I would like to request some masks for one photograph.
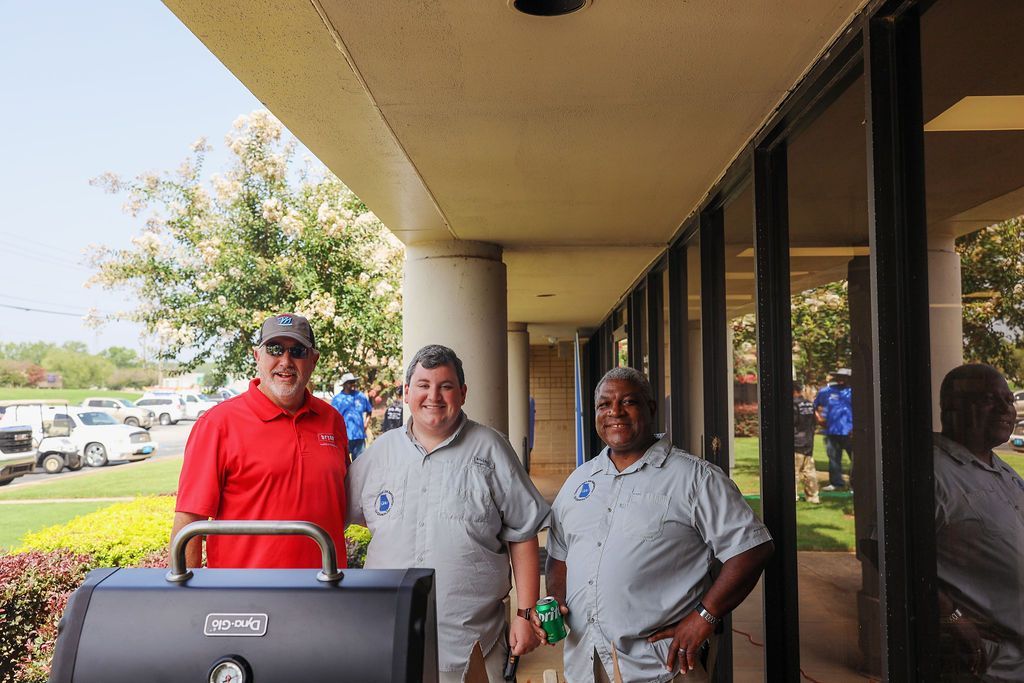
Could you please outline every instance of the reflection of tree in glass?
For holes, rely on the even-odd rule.
[[[794,373],[797,380],[809,385],[822,386],[826,382],[828,373],[839,367],[850,367],[850,327],[846,280],[840,280],[796,294],[791,299],[791,307]],[[734,363],[734,371],[738,379],[756,372],[756,322],[754,314],[748,314],[732,320]]]
[[[964,294],[963,325],[965,359],[990,364],[997,368],[1010,380],[1018,384],[1024,383],[1024,217],[1017,217],[956,239],[956,247],[961,259],[962,290]]]

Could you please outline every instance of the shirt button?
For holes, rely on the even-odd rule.
[[[427,492],[427,487],[423,487],[421,490],[421,492]]]
[[[608,507],[607,510],[608,512],[612,512],[612,508],[610,507]]]
[[[588,623],[594,623],[594,621],[595,621],[593,617],[591,617],[588,619]]]
[[[597,542],[597,546],[600,547],[602,546],[602,542],[598,541],[600,542]]]
[[[425,523],[422,521],[419,522],[419,527],[424,527]]]
[[[592,579],[588,581],[589,586],[594,584],[594,580]]]

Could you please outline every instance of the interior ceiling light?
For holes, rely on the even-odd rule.
[[[866,246],[837,246],[835,247],[792,247],[789,251],[791,257],[842,257],[865,256],[870,255],[870,247]],[[737,257],[754,257],[755,253],[754,248],[750,247],[737,254]]]
[[[1024,95],[1010,95],[1006,96],[966,96],[927,123],[923,129],[927,132],[984,131],[1015,130],[1024,130]]]
[[[584,8],[591,0],[511,0],[511,6],[515,9],[528,15],[548,17],[569,14]]]

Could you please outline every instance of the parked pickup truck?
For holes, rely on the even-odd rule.
[[[33,446],[36,451],[36,464],[49,474],[58,474],[66,468],[74,471],[82,468],[84,462],[78,447],[70,438],[72,425],[70,420],[53,420],[51,414],[55,408],[67,408],[66,401],[42,399],[0,401],[0,426],[11,425],[26,426],[32,430]]]
[[[148,429],[154,424],[155,416],[154,412],[148,408],[136,406],[132,401],[125,399],[105,397],[89,397],[84,400],[81,405],[88,408],[97,408],[110,414],[123,424]]]
[[[9,426],[0,426],[0,486],[6,485],[18,477],[31,473],[36,463],[37,452],[33,444],[33,436],[32,427],[25,425],[13,425]]]

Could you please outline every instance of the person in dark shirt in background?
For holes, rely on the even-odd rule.
[[[808,503],[816,504],[820,503],[818,478],[813,458],[814,437],[817,420],[813,404],[802,395],[803,385],[795,380],[792,387],[793,407],[795,473],[796,485],[799,489],[802,479],[805,498]]]
[[[399,385],[396,398],[386,408],[381,428],[383,433],[402,426],[404,422],[403,391],[403,387]]]

